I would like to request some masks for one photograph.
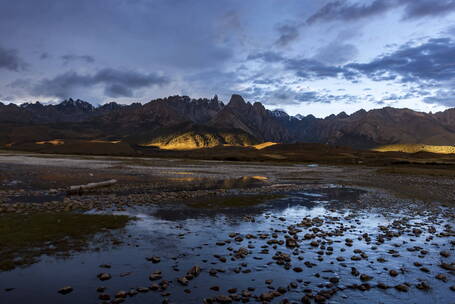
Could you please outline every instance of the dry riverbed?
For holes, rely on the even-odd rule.
[[[53,303],[231,303],[239,302],[290,303],[450,303],[455,296],[454,177],[444,172],[428,173],[427,169],[390,169],[355,166],[323,166],[315,164],[277,164],[130,158],[81,157],[0,153],[0,303],[28,303],[32,299]],[[114,185],[75,194],[68,194],[68,186],[117,179]]]

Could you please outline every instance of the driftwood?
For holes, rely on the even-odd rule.
[[[84,191],[90,190],[92,189],[104,187],[113,185],[113,184],[117,183],[117,180],[113,179],[111,180],[109,180],[95,183],[91,183],[84,185],[80,185],[70,186],[68,190],[68,193],[73,194],[77,193],[81,193]]]

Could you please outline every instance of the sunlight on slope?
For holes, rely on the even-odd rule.
[[[255,149],[260,150],[266,148],[270,146],[276,145],[278,143],[272,142],[264,142],[260,144],[258,144],[253,146]]]
[[[147,143],[142,144],[142,146],[151,147],[156,147],[163,150],[190,150],[223,146],[239,146],[248,147],[253,146],[254,142],[246,135],[242,134],[233,134],[221,132],[217,134],[207,133],[188,132],[178,135],[173,135],[161,137]]]
[[[53,140],[45,141],[41,141],[35,142],[35,144],[42,145],[46,144],[57,145],[63,145],[64,143],[64,141],[59,139],[55,139]]]
[[[379,152],[400,152],[409,153],[426,152],[442,154],[455,154],[455,146],[440,146],[420,144],[396,144],[394,145],[388,145],[379,147],[371,150]]]
[[[206,148],[212,148],[221,146],[230,147],[248,147],[260,150],[270,146],[276,145],[278,143],[270,142],[265,142],[260,144],[254,145],[238,143],[231,144],[221,144],[217,142],[202,143],[193,139],[188,138],[188,139],[181,141],[172,141],[168,143],[149,143],[141,145],[147,147],[156,147],[163,150],[190,150]]]

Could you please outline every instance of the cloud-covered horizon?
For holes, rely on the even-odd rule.
[[[282,108],[291,113],[311,113],[322,116],[343,111],[353,112],[361,108],[369,109],[390,105],[426,111],[433,111],[455,106],[455,0],[361,0],[285,1],[272,0],[258,1],[222,0],[218,1],[112,0],[108,7],[100,0],[44,0],[40,1],[24,0],[11,1],[0,0],[0,94],[4,101],[16,102],[62,100],[69,97],[81,98],[96,104],[114,100],[129,103],[177,94],[195,97],[209,97],[217,94],[226,101],[233,92],[241,94],[249,101],[260,101],[270,108]]]

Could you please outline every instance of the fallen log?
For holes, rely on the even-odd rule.
[[[118,182],[116,181],[118,180],[112,179],[110,180],[100,182],[92,183],[91,183],[84,185],[80,185],[70,186],[67,192],[70,194],[82,193],[84,191],[90,190],[92,189],[110,186]]]

